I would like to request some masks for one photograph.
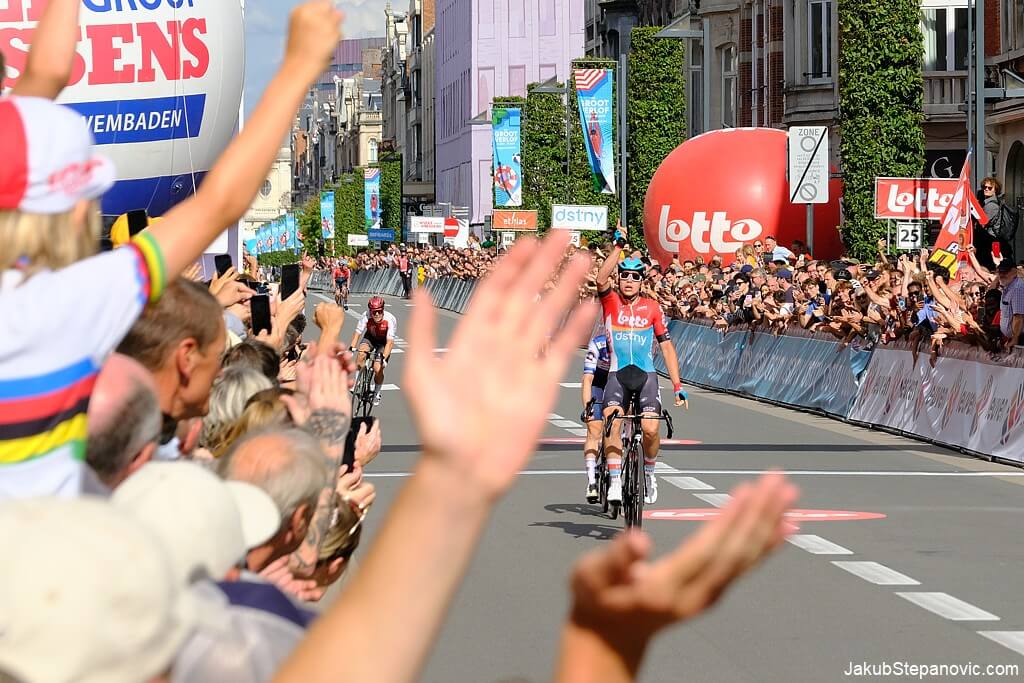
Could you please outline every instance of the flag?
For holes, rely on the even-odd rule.
[[[613,105],[614,71],[607,69],[574,69],[574,78],[583,137],[591,168],[595,191],[605,194],[616,194],[614,153],[614,117]]]
[[[966,247],[972,244],[971,217],[984,226],[989,220],[973,192],[970,181],[971,150],[968,154],[959,177],[956,191],[942,218],[942,226],[929,261],[948,267],[952,279],[957,279],[959,275],[959,263],[966,258]]]

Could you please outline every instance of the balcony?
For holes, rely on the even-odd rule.
[[[967,71],[953,71],[931,72],[925,71],[924,76],[924,111],[927,121],[965,121],[966,115],[963,106],[966,101],[967,83]]]

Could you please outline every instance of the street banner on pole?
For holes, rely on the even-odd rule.
[[[246,251],[251,255],[258,255],[258,243],[257,239],[249,239],[244,241]]]
[[[300,245],[300,241],[298,238],[296,221],[294,215],[289,213],[285,217],[285,227],[287,235],[287,248],[290,250],[294,250],[298,249]]]
[[[505,108],[495,107],[492,112],[493,174],[494,175],[495,207],[517,207],[522,205],[521,127],[521,110],[517,108]]]
[[[264,253],[272,253],[275,249],[273,234],[272,224],[268,223],[263,225],[264,243]]]
[[[335,195],[333,191],[321,192],[321,227],[323,239],[333,239],[335,230]]]
[[[614,72],[609,69],[575,69],[574,75],[581,126],[594,181],[594,189],[604,194],[616,195],[614,148],[614,117],[613,102]]]
[[[367,229],[381,229],[380,172],[380,168],[369,168],[364,170],[364,202],[365,224]]]
[[[280,217],[275,220],[275,230],[277,251],[285,251],[288,247],[288,239],[285,222],[283,218]]]

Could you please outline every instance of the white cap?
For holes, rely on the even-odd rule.
[[[85,118],[71,109],[43,98],[11,96],[0,99],[0,149],[4,150],[4,163],[0,165],[0,209],[16,209],[27,213],[54,214],[70,211],[80,199],[99,199],[115,183],[116,171],[109,159],[93,152],[94,139]]]
[[[258,487],[242,482],[226,482],[200,465],[185,461],[170,462],[149,462],[114,491],[110,501],[149,527],[170,550],[177,580],[189,583],[204,575],[218,581],[244,557],[248,550],[264,543],[276,534],[282,523],[281,515],[271,497]]]
[[[0,547],[5,549],[0,568],[0,669],[23,681],[54,683],[114,683],[146,680],[167,671],[174,657],[199,620],[201,602],[187,589],[175,581],[170,556],[147,528],[99,498],[60,499],[38,498],[0,503]]]

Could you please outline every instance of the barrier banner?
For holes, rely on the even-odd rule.
[[[321,216],[321,227],[323,239],[333,239],[335,230],[335,195],[333,191],[321,192],[320,208]]]
[[[750,331],[745,329],[722,333],[704,325],[673,320],[669,324],[669,332],[679,358],[682,379],[693,383],[736,392],[797,407],[819,410],[836,416],[847,417],[858,393],[858,377],[868,365],[871,352],[850,347],[840,349],[838,342],[806,333],[776,335]],[[659,372],[665,373],[664,360],[659,356],[656,361]]]
[[[381,228],[380,176],[381,172],[379,168],[369,168],[364,170],[364,205],[365,225],[367,229],[377,229]]]
[[[521,129],[521,110],[517,108],[507,108],[495,107],[492,112],[493,175],[494,177],[495,207],[517,207],[522,205]]]
[[[614,118],[613,101],[614,71],[607,69],[574,69],[574,78],[584,142],[587,150],[593,177],[595,192],[616,195],[614,152]]]
[[[979,352],[958,354],[964,357],[940,357],[932,369],[926,353],[921,353],[915,366],[910,350],[879,348],[874,351],[857,401],[850,416],[852,420],[877,424],[927,439],[1016,462],[1024,461],[1024,369],[1004,364],[992,364]]]

